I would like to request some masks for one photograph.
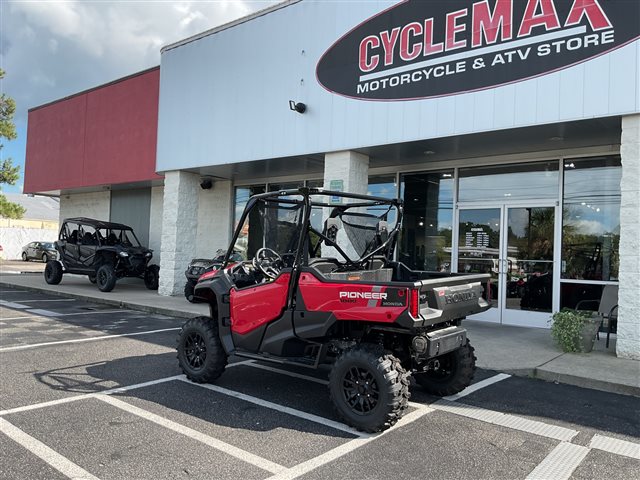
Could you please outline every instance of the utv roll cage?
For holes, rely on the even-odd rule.
[[[243,213],[238,222],[229,248],[225,255],[222,268],[226,268],[243,225],[255,204],[261,201],[282,204],[303,205],[303,214],[298,223],[298,228],[302,230],[299,236],[294,261],[291,267],[295,270],[303,260],[306,265],[310,254],[316,255],[323,241],[327,246],[335,248],[345,260],[344,271],[359,269],[371,259],[377,255],[384,255],[387,260],[391,260],[402,223],[403,209],[403,204],[402,200],[326,190],[325,189],[304,187],[302,188],[276,191],[253,195],[248,201]],[[362,209],[377,206],[388,206],[387,210],[380,215],[374,215],[369,213],[349,212],[350,217],[378,218],[382,228],[358,225],[357,228],[370,230],[374,229],[378,245],[367,245],[363,254],[358,260],[351,259],[348,255],[336,242],[336,237],[338,228],[335,219],[351,209]],[[310,222],[312,207],[324,207],[332,209],[330,215],[324,222],[324,229],[320,232],[312,226]],[[355,200],[351,203],[338,203],[313,201],[313,196]],[[394,207],[397,213],[396,222],[392,230],[388,232],[386,220],[389,213]],[[315,246],[311,246],[310,233],[316,234],[318,241]],[[287,198],[292,196],[301,196],[301,199]]]

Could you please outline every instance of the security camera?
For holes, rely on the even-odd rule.
[[[208,178],[202,179],[200,186],[203,190],[207,190],[212,188],[213,184],[212,180]]]
[[[301,114],[305,113],[306,109],[306,104],[300,102],[296,103],[295,101],[291,100],[289,102],[290,111],[291,110]]]

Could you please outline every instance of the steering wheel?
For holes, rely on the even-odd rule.
[[[275,279],[279,274],[280,270],[283,266],[283,261],[280,255],[272,249],[264,247],[259,249],[256,253],[252,261],[254,267],[259,270],[262,274],[271,279]]]

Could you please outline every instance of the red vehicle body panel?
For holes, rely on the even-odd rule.
[[[290,277],[290,273],[284,273],[270,283],[240,290],[232,289],[230,293],[231,328],[232,332],[242,335],[246,334],[263,325],[280,317],[286,303]]]
[[[408,289],[393,287],[361,284],[335,283],[322,282],[312,274],[306,272],[300,275],[299,286],[307,311],[333,313],[337,320],[364,320],[383,323],[393,323],[407,308]],[[375,298],[340,298],[340,292],[363,292],[387,294],[387,299]]]

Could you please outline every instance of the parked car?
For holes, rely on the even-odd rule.
[[[22,247],[22,252],[21,256],[23,261],[27,261],[33,259],[40,260],[45,263],[51,260],[57,259],[58,255],[53,242],[48,242],[34,241]]]
[[[143,277],[146,288],[153,290],[158,290],[159,266],[149,264],[153,255],[151,250],[141,245],[132,228],[127,225],[85,218],[70,218],[63,221],[55,247],[59,255],[59,260],[48,260],[44,273],[45,281],[49,284],[59,284],[64,273],[87,275],[92,283],[96,283],[101,291],[108,292],[114,288],[117,280],[126,277]]]
[[[192,259],[185,272],[187,280],[185,284],[184,291],[185,298],[192,303],[197,303],[201,300],[194,296],[194,289],[199,277],[205,273],[215,270],[221,266],[224,260],[227,250],[219,249],[213,259]],[[238,252],[234,251],[230,259],[232,261],[243,261],[242,257]]]

